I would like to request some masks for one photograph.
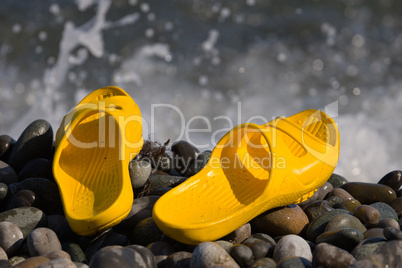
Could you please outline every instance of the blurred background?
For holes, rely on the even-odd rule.
[[[178,0],[174,1],[106,0],[37,0],[23,1],[3,0],[0,9],[0,134],[10,134],[15,140],[30,122],[42,118],[50,122],[55,132],[64,116],[78,101],[92,90],[109,85],[116,85],[126,90],[138,104],[144,117],[144,137],[160,141],[186,139],[202,150],[212,149],[221,136],[234,126],[249,121],[260,124],[277,116],[289,116],[305,109],[321,109],[335,118],[341,132],[341,149],[340,160],[335,172],[352,181],[376,182],[389,171],[402,168],[402,75],[402,3],[395,0],[369,1],[346,0],[342,1],[270,1],[250,0],[218,1]],[[185,135],[182,129],[204,129]]]

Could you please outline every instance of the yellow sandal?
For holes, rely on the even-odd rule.
[[[123,90],[117,87],[106,87],[94,91],[87,96],[63,118],[61,125],[56,134],[56,150],[53,162],[53,172],[62,198],[65,215],[69,224],[73,231],[80,235],[91,235],[117,224],[126,217],[130,210],[133,202],[133,195],[128,166],[129,162],[141,149],[143,144],[142,133],[142,120],[139,108],[131,97]]]
[[[200,172],[165,194],[156,203],[153,210],[153,218],[159,228],[167,235],[178,241],[188,244],[196,244],[206,241],[211,241],[221,238],[249,221],[266,210],[304,201],[314,193],[318,187],[322,186],[332,173],[337,163],[339,154],[339,133],[335,122],[323,112],[316,110],[307,110],[287,118],[278,118],[264,125],[259,126],[251,123],[239,125],[225,135],[215,147],[207,164]]]

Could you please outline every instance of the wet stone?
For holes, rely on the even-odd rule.
[[[243,225],[227,235],[220,239],[229,241],[232,243],[240,243],[247,239],[251,234],[251,226],[248,222],[247,224]]]
[[[174,187],[180,184],[186,180],[188,178],[184,177],[177,176],[161,175],[153,175],[149,177],[150,185],[150,192],[152,193],[158,189],[160,188],[169,187]]]
[[[327,243],[319,243],[315,248],[313,254],[313,259],[312,261],[313,267],[331,267],[348,268],[351,263],[355,262],[355,258],[347,251],[340,248]]]
[[[330,192],[328,193],[328,197],[337,196],[341,198],[342,202],[353,199],[355,199],[352,195],[345,190],[341,188],[335,188]]]
[[[187,170],[195,159],[197,159],[198,153],[199,155],[199,150],[188,142],[183,140],[176,142],[172,144],[171,149],[173,156],[173,165],[176,171],[177,170],[181,175],[185,176],[185,174]]]
[[[317,236],[323,233],[326,227],[326,226],[331,219],[340,214],[349,214],[351,213],[346,210],[337,209],[330,211],[318,217],[312,222],[309,225],[307,229],[306,235],[307,239],[314,242],[316,240]]]
[[[61,250],[61,244],[55,232],[48,228],[41,227],[35,229],[28,235],[27,240],[28,251],[31,256],[41,256],[56,250]]]
[[[311,204],[317,201],[318,199],[320,189],[321,188],[317,189],[311,197],[304,201],[300,203],[297,204],[304,210],[305,208],[306,207]]]
[[[245,267],[249,265],[253,262],[253,254],[252,250],[248,247],[244,245],[240,244],[236,244],[232,246],[230,250],[230,254],[235,261],[242,267]]]
[[[383,233],[383,228],[370,228],[372,229],[369,229],[364,233],[364,237],[365,239],[370,238],[378,237],[385,238],[384,234]]]
[[[381,184],[386,185],[390,187],[396,192],[399,190],[402,185],[402,171],[400,170],[394,170],[385,175],[378,183],[379,184]]]
[[[349,212],[353,213],[356,208],[362,204],[357,200],[355,199],[350,199],[352,200],[348,200],[341,203],[346,207],[346,208]]]
[[[379,223],[380,215],[379,211],[375,208],[371,206],[367,205],[360,205],[354,210],[353,215],[359,219],[363,224],[371,224],[371,225]]]
[[[348,183],[347,179],[337,174],[333,173],[327,181],[334,187],[332,188],[338,188],[347,183]]]
[[[266,258],[261,258],[254,261],[253,264],[250,265],[249,268],[276,268],[276,262],[272,258],[264,257]]]
[[[133,234],[130,238],[130,240],[134,243],[139,245],[146,246],[149,244],[160,240],[163,234],[159,229],[154,221],[152,217],[150,217],[143,220],[136,225],[134,229]]]
[[[18,191],[12,198],[9,204],[8,205],[7,210],[20,207],[27,207],[32,206],[35,200],[35,193],[29,190],[20,190],[22,191]]]
[[[283,259],[277,264],[277,268],[307,268],[312,267],[312,265],[311,261],[301,257],[289,257],[284,259]]]
[[[287,257],[302,257],[310,261],[312,260],[312,255],[311,250],[309,244],[301,237],[296,235],[287,235],[282,237],[277,243],[276,248],[275,246],[273,257],[276,262],[280,262],[283,259]]]
[[[351,254],[358,260],[362,259],[371,254],[378,248],[382,245],[387,242],[386,239],[378,237],[373,237],[375,238],[369,238],[362,241],[352,250]]]
[[[402,231],[400,229],[389,227],[385,227],[383,231],[384,237],[388,240],[402,240]]]
[[[0,222],[4,221],[8,221],[13,223],[18,226],[21,230],[23,234],[24,240],[34,228],[45,226],[47,221],[46,215],[40,210],[36,208],[32,207],[22,207],[13,209],[0,213]]]
[[[353,196],[363,204],[371,204],[377,202],[391,203],[392,200],[396,198],[396,194],[394,190],[388,186],[380,184],[367,183],[361,182],[349,182],[341,187]]]
[[[190,177],[196,174],[207,164],[212,152],[210,151],[205,151],[201,153],[200,153],[194,161],[190,164],[189,168],[185,171],[183,175],[187,177]]]
[[[147,161],[143,160],[134,160],[129,163],[129,172],[131,180],[132,185],[134,189],[142,187],[145,185],[151,173],[152,169],[151,165],[152,164]]]
[[[0,161],[6,161],[16,141],[11,137],[8,135],[0,135]]]
[[[93,240],[91,242],[85,251],[85,255],[87,260],[91,260],[91,258],[95,255],[97,251],[104,247],[117,245],[118,246],[126,246],[130,244],[129,240],[125,235],[118,233],[117,233],[110,229],[110,230],[104,232],[97,237]]]
[[[324,185],[319,188],[318,187],[317,194],[318,192],[317,200],[323,200],[329,192],[333,191],[334,188],[331,183],[327,182]]]
[[[173,248],[170,244],[166,242],[159,241],[149,244],[147,247],[153,254],[155,256],[155,260],[158,266],[165,266],[165,261],[168,257],[170,255],[174,253],[175,252]]]
[[[253,229],[259,232],[265,233],[272,236],[279,236],[291,234],[301,234],[309,222],[309,220],[307,216],[301,208],[297,205],[293,205],[272,209],[260,215],[251,221]]]
[[[5,221],[1,222],[0,223],[0,247],[6,252],[8,256],[12,256],[14,253],[18,251],[21,246],[23,242],[23,234],[19,227],[13,223]]]
[[[6,184],[2,183],[0,183],[0,201],[5,199],[7,195],[8,191],[8,186]]]
[[[364,239],[364,236],[362,232],[356,229],[348,228],[341,228],[343,229],[339,229],[323,233],[317,237],[316,242],[317,244],[322,243],[327,243],[349,251],[353,249],[356,245]]]
[[[165,268],[185,268],[190,267],[190,263],[192,255],[192,252],[180,251],[169,255],[165,262]]]
[[[29,178],[34,178],[36,177],[41,178],[45,178],[51,180],[53,179],[52,166],[52,162],[47,159],[43,158],[36,158],[31,160],[26,164],[24,166],[18,174],[19,179],[20,181]]]
[[[258,241],[256,238],[256,241],[250,242],[246,244],[252,251],[253,253],[254,259],[258,259],[267,256],[268,253],[271,249],[273,257],[273,254],[274,246],[271,244],[264,241],[258,239]]]
[[[7,185],[18,182],[18,176],[13,168],[6,163],[0,160],[0,182],[5,184]]]
[[[155,258],[150,250],[142,246],[136,245],[131,245],[126,247],[118,246],[108,246],[103,248],[96,252],[96,253],[90,261],[89,267],[94,268],[107,268],[112,267],[125,268],[134,267],[143,268],[156,267]]]
[[[335,203],[332,207],[335,209],[339,209],[348,211],[348,210],[344,204],[343,206],[343,202],[341,203]]]
[[[40,119],[31,123],[22,133],[13,147],[13,149],[10,154],[8,164],[14,168],[17,173],[21,170],[23,166],[31,160],[37,158],[44,158],[48,159],[50,157],[53,140],[53,131],[51,125],[45,120]]]
[[[398,219],[398,217],[394,209],[389,205],[385,203],[381,202],[377,202],[370,205],[371,206],[378,210],[380,214],[380,220],[386,218]]]
[[[338,203],[342,203],[343,201],[340,197],[336,196],[331,196],[327,198],[326,201],[328,202],[329,206],[333,207],[334,204]]]
[[[311,222],[317,218],[319,216],[329,211],[333,210],[333,208],[329,205],[328,201],[324,200],[319,200],[312,203],[304,208],[304,211],[308,218],[310,222]]]
[[[356,229],[363,233],[367,231],[366,227],[361,223],[359,219],[349,214],[341,214],[332,218],[327,224],[324,232],[327,232],[337,230],[343,228],[351,228]]]
[[[228,267],[238,268],[240,267],[236,262],[225,250],[215,243],[211,242],[203,242],[194,249],[190,263],[190,268],[196,268],[211,267],[215,265],[222,265]]]
[[[402,214],[402,197],[398,197],[394,199],[390,204],[391,206],[397,214],[399,216],[401,216]]]
[[[399,240],[389,241],[389,242],[385,243],[378,248],[371,254],[367,256],[363,259],[359,261],[354,263],[351,267],[357,268],[376,267],[399,267],[402,262],[402,241]]]

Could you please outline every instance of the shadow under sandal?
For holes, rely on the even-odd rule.
[[[337,163],[339,155],[339,134],[337,126],[331,117],[318,110],[307,110],[287,118],[280,117],[264,125],[260,126],[252,123],[239,125],[227,133],[218,143],[214,149],[208,163],[200,172],[165,194],[156,203],[153,210],[153,218],[159,228],[170,237],[185,244],[196,244],[207,241],[214,241],[228,234],[260,214],[273,208],[301,202],[312,196],[315,191],[325,183],[332,173]]]
[[[87,96],[64,117],[56,136],[56,150],[53,162],[53,172],[58,185],[63,204],[65,215],[72,230],[79,235],[92,235],[115,225],[127,216],[132,207],[133,195],[128,165],[130,160],[141,150],[143,144],[142,133],[142,120],[139,108],[131,97],[123,90],[117,87],[106,87],[94,91]]]

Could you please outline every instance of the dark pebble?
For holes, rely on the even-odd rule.
[[[150,190],[151,194],[158,189],[168,187],[174,187],[180,184],[186,180],[188,178],[184,177],[177,176],[161,175],[151,175],[149,178],[150,186]]]
[[[52,162],[47,159],[43,158],[35,158],[26,163],[19,173],[18,176],[20,181],[29,178],[45,178],[51,180],[53,180],[52,166]]]
[[[380,220],[386,218],[398,219],[398,217],[394,209],[389,205],[385,203],[381,202],[377,202],[370,205],[378,210],[380,214]]]
[[[254,258],[257,259],[263,258],[263,257],[267,256],[268,253],[271,248],[272,252],[273,255],[273,252],[274,247],[273,245],[258,239],[257,240],[251,243],[247,243],[247,246],[252,250]]]
[[[190,252],[182,251],[178,251],[180,252],[176,252],[168,256],[168,258],[166,259],[164,268],[186,268],[190,267],[190,263],[192,255],[192,253]]]
[[[32,206],[35,200],[35,193],[29,190],[20,190],[13,196],[9,204],[8,205],[7,210],[20,207],[27,207]]]
[[[384,244],[378,248],[370,255],[361,260],[358,261],[351,265],[351,268],[357,268],[392,267],[400,267],[402,260],[402,241],[398,240],[393,240],[395,241],[390,241]]]
[[[324,232],[326,226],[331,219],[340,214],[349,214],[351,213],[346,210],[337,209],[333,210],[323,214],[315,219],[314,221],[310,223],[307,229],[306,235],[307,239],[314,242],[318,236]]]
[[[318,192],[317,200],[322,200],[326,197],[329,192],[333,191],[334,188],[332,184],[328,182],[327,181],[324,185],[319,188],[318,187],[317,194]]]
[[[355,263],[355,258],[347,251],[340,248],[327,243],[319,243],[315,248],[313,254],[313,259],[312,261],[313,267],[329,267],[348,268],[354,261]]]
[[[400,170],[396,170],[391,172],[390,172],[383,177],[378,183],[379,184],[381,184],[386,185],[390,187],[396,192],[399,190],[402,185],[402,171]]]
[[[330,220],[327,224],[324,232],[334,231],[335,230],[343,228],[349,228],[356,229],[363,233],[367,231],[366,227],[360,222],[360,220],[352,215],[348,214],[339,214],[341,215],[337,215]]]
[[[402,197],[398,197],[394,199],[390,204],[393,209],[394,209],[398,216],[401,216],[402,214]]]
[[[378,237],[385,238],[384,234],[383,233],[383,228],[370,228],[372,229],[368,229],[364,234],[364,238],[366,239],[369,238],[373,238],[377,237],[378,239]]]
[[[385,227],[383,231],[384,237],[388,240],[402,240],[402,231],[399,229],[391,227]]]
[[[380,219],[380,215],[379,211],[375,208],[371,206],[367,205],[361,205],[357,207],[353,213],[353,215],[359,219],[363,224],[369,224],[373,225],[374,224],[378,224]]]
[[[345,178],[337,174],[333,173],[327,181],[334,187],[332,188],[338,188],[347,183],[348,183],[348,180]]]
[[[275,260],[271,258],[265,257],[266,258],[261,258],[254,261],[252,265],[249,266],[249,268],[276,268],[277,265],[276,264]]]
[[[199,152],[199,150],[187,141],[182,140],[176,142],[172,144],[171,149],[173,156],[173,166],[181,175],[185,176],[186,173],[188,169],[192,163],[197,157]]]
[[[317,244],[322,243],[327,243],[349,251],[350,251],[359,243],[364,239],[364,236],[362,232],[356,229],[348,228],[341,228],[343,229],[339,229],[323,233],[317,237],[316,242]]]
[[[225,240],[230,242],[234,244],[243,242],[245,240],[251,236],[251,227],[250,223],[246,223],[238,228],[227,235],[221,238],[221,240]]]
[[[144,246],[146,246],[149,244],[160,240],[163,234],[159,229],[154,221],[152,217],[150,217],[143,220],[137,224],[130,239],[133,243]]]
[[[389,218],[384,218],[379,221],[378,225],[374,226],[376,227],[383,228],[390,227],[398,229],[400,229],[399,223],[395,219]]]
[[[192,161],[189,167],[183,174],[184,176],[188,177],[192,176],[196,174],[207,164],[211,154],[211,151],[205,151],[201,153],[200,153],[194,161]]]
[[[312,263],[308,260],[304,258],[300,257],[290,257],[283,259],[277,264],[277,268],[307,268],[312,267]]]
[[[86,257],[84,252],[81,247],[77,244],[72,242],[63,242],[62,245],[62,250],[66,252],[70,255],[71,260],[75,262],[79,262],[81,263],[86,261]]]
[[[170,255],[174,253],[175,252],[173,248],[170,244],[166,242],[165,242],[160,241],[149,244],[147,247],[153,254],[155,256],[155,260],[157,264],[158,267],[165,267],[165,261],[168,257]]]
[[[24,240],[28,236],[31,231],[38,227],[46,226],[47,218],[45,214],[40,210],[34,207],[22,207],[13,209],[0,213],[0,222],[4,221],[8,221],[13,223],[18,226],[21,230],[23,234]]]
[[[350,199],[352,200],[348,200],[341,203],[346,207],[346,208],[349,212],[353,213],[356,208],[362,204],[357,200],[355,199]]]
[[[371,254],[378,248],[387,242],[386,239],[378,237],[373,237],[375,238],[369,238],[362,241],[352,250],[351,254],[358,260],[362,259]]]
[[[61,242],[68,241],[78,241],[79,237],[79,236],[72,231],[64,215],[54,214],[47,217],[48,221],[47,227],[55,232],[59,238]]]
[[[392,200],[396,198],[396,194],[394,190],[388,186],[380,184],[369,183],[359,182],[351,182],[342,186],[342,188],[352,195],[355,199],[359,200],[363,204],[371,204],[377,202],[391,203]]]
[[[136,245],[131,245],[126,247],[118,246],[108,246],[101,249],[94,255],[89,264],[89,268],[108,268],[112,267],[125,268],[133,267],[144,268],[156,267],[155,258],[150,250],[142,246]]]
[[[340,197],[336,196],[331,196],[327,198],[326,201],[328,202],[329,206],[333,207],[334,204],[338,203],[342,203],[343,201]]]
[[[5,199],[7,195],[8,191],[8,186],[6,184],[2,183],[0,183],[0,201]]]
[[[130,242],[128,238],[124,235],[119,233],[116,233],[112,230],[110,229],[101,234],[93,240],[91,242],[85,251],[85,255],[87,259],[88,260],[92,260],[91,259],[96,253],[96,252],[102,248],[109,246],[115,245],[120,246],[126,246],[130,244]]]
[[[310,222],[311,222],[321,215],[325,213],[334,209],[330,206],[328,201],[324,200],[317,200],[304,208],[304,211],[308,218]]]
[[[13,149],[10,154],[8,164],[14,168],[17,173],[21,170],[23,166],[31,160],[37,158],[44,158],[49,159],[53,143],[53,131],[51,125],[45,120],[40,119],[31,123],[22,133],[13,147]]]
[[[345,190],[341,188],[335,188],[330,192],[328,193],[328,197],[336,196],[341,198],[342,202],[353,199],[355,198],[349,193]]]
[[[242,267],[244,267],[250,265],[253,261],[253,254],[252,250],[248,247],[244,245],[240,244],[236,244],[232,246],[230,250],[230,254],[237,263]]]
[[[8,135],[1,135],[0,138],[0,160],[3,161],[7,161],[8,158],[16,142],[13,138]]]
[[[13,168],[6,163],[7,162],[0,161],[0,182],[8,185],[14,183],[18,182],[18,176]]]

